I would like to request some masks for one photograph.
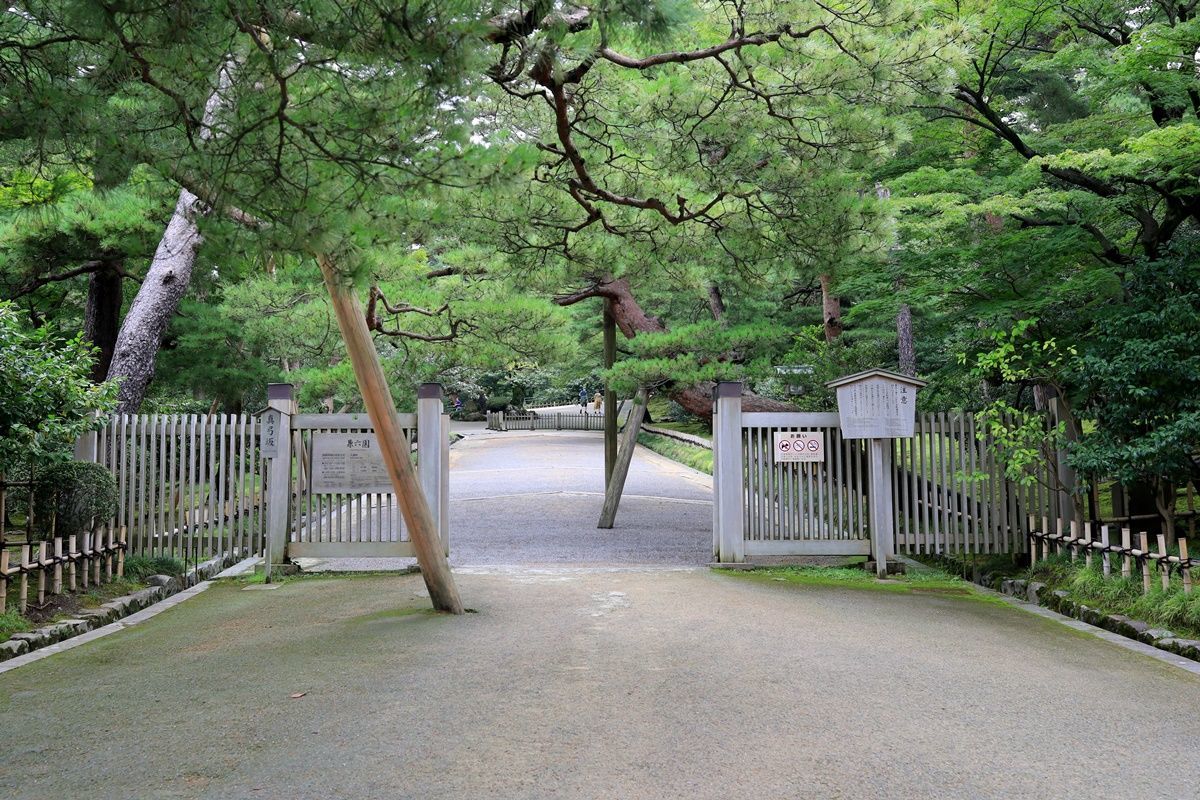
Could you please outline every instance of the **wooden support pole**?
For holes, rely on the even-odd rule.
[[[1149,541],[1147,532],[1139,532],[1140,542],[1141,562],[1144,594],[1149,593],[1151,580],[1149,560]]]
[[[648,394],[646,388],[638,388],[619,446],[612,476],[606,487],[605,499],[598,525],[599,529],[612,529],[617,511],[636,445],[645,410]]]
[[[1187,539],[1181,536],[1178,540],[1179,554],[1181,565],[1181,572],[1185,594],[1192,594],[1192,578],[1188,554]]]
[[[1092,540],[1091,523],[1087,521],[1082,522],[1083,534],[1083,540],[1085,548],[1085,565],[1090,571],[1093,561]]]
[[[5,613],[7,608],[8,575],[9,569],[9,553],[0,543],[0,614]]]
[[[1170,563],[1167,559],[1168,555],[1165,533],[1157,534],[1158,553],[1160,557],[1158,561],[1158,568],[1160,573],[1161,585],[1164,592],[1170,589]]]
[[[1051,554],[1050,550],[1051,546],[1049,538],[1043,538],[1042,542],[1043,550],[1043,559],[1046,560],[1050,558]],[[1048,537],[1050,533],[1049,516],[1042,516],[1042,531],[1045,537]]]
[[[1129,551],[1131,548],[1131,530],[1128,528],[1122,528],[1122,545],[1123,553],[1121,574],[1123,578],[1130,578],[1132,573],[1132,560]]]
[[[611,485],[618,456],[617,432],[618,428],[616,393],[606,385],[604,395],[605,471],[605,489]],[[612,369],[616,359],[616,324],[611,308],[611,300],[606,298],[604,302],[603,321],[604,364],[606,370]]]
[[[124,577],[125,559],[125,555],[127,544],[127,532],[125,527],[121,527],[119,534],[119,547],[117,555],[117,578]]]
[[[359,300],[346,277],[340,274],[332,258],[324,254],[317,257],[366,409],[374,427],[382,456],[389,473],[405,523],[434,609],[461,615],[464,610],[432,514],[411,461],[409,445],[399,425],[393,400]]]

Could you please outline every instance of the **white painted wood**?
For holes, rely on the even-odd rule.
[[[443,547],[448,551],[448,542],[445,535],[447,526],[443,524],[443,504],[441,500],[441,481],[444,470],[442,461],[447,455],[443,444],[444,432],[442,423],[443,403],[440,384],[425,384],[420,387],[416,420],[418,451],[418,467],[421,486],[433,517],[434,526],[443,539]]]
[[[833,556],[871,555],[871,541],[864,539],[807,539],[790,541],[780,540],[761,540],[745,541],[744,548],[744,556],[785,556],[790,555],[805,556],[810,555]]]
[[[811,429],[836,427],[840,424],[837,412],[741,412],[743,428],[807,428]]]
[[[291,460],[292,438],[290,424],[291,398],[270,401],[272,407],[280,411],[280,430],[278,454],[269,460],[267,499],[267,527],[266,562],[268,571],[272,564],[280,564],[290,557],[296,557],[289,550],[288,534],[289,530],[292,488]]]
[[[363,413],[345,413],[343,414],[294,414],[291,423],[291,430],[336,430],[340,429],[359,430],[373,430],[373,426],[367,414]],[[397,413],[397,418],[401,427],[405,429],[411,429],[417,427],[419,415],[411,413]]]
[[[716,390],[716,405],[713,419],[714,441],[714,469],[720,479],[714,481],[714,543],[718,562],[735,563],[744,562],[746,545],[743,529],[743,516],[745,497],[742,478],[743,470],[741,383],[719,383]]]

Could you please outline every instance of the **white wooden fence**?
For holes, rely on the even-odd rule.
[[[259,552],[262,548],[265,526],[261,459],[258,454],[258,419],[247,415],[115,415],[101,431],[81,438],[76,457],[106,465],[116,479],[119,501],[111,527],[124,533],[129,555],[166,555],[190,561],[222,552]]]
[[[590,408],[586,411],[577,412],[557,412],[545,414],[516,414],[499,411],[487,413],[487,427],[491,430],[503,431],[524,430],[530,431],[539,430],[559,430],[604,431],[604,411],[595,411]]]
[[[714,557],[721,562],[740,562],[751,556],[862,555],[871,554],[870,464],[867,440],[842,439],[837,413],[757,413],[740,411],[740,384],[719,384],[714,417]],[[891,507],[896,553],[994,553],[1025,552],[1028,539],[1028,516],[1059,516],[1062,500],[1047,469],[1028,487],[1007,479],[995,456],[995,448],[987,438],[978,437],[974,416],[968,413],[920,414],[913,439],[894,439],[880,475],[892,479]],[[823,433],[827,455],[823,463],[774,462],[774,433],[783,431],[810,431]]]

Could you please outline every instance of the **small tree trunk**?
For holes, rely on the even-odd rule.
[[[726,312],[726,308],[720,288],[715,283],[708,286],[708,296],[710,309],[715,321],[724,325],[726,324],[725,316]]]
[[[158,246],[149,269],[120,329],[107,375],[109,380],[120,380],[117,413],[134,414],[139,409],[155,370],[157,356],[163,335],[188,287],[198,251],[203,239],[195,220],[198,210],[198,199],[184,188],[180,193],[175,210]]]
[[[897,316],[897,338],[899,371],[903,374],[916,376],[916,361],[913,337],[912,316],[910,306],[906,303],[902,303]]]
[[[411,461],[408,443],[400,429],[393,400],[373,341],[367,326],[363,307],[357,297],[339,274],[331,258],[319,255],[318,260],[367,412],[374,426],[381,453],[388,470],[434,609],[460,615],[464,611],[429,504]]]
[[[102,382],[107,376],[115,349],[120,327],[120,314],[123,302],[122,277],[115,267],[120,264],[106,261],[100,268],[90,274],[84,319],[84,335],[97,349],[97,359],[93,367],[91,377],[94,382]]]
[[[840,298],[832,294],[831,287],[832,276],[827,273],[819,276],[822,295],[823,322],[826,341],[832,344],[840,337],[843,331],[841,312]]]

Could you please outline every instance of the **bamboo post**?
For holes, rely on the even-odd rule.
[[[101,566],[103,549],[103,540],[101,534],[97,531],[93,531],[92,536],[92,556],[89,562],[92,569],[92,580],[94,585],[99,586],[101,583]]]
[[[1168,560],[1168,554],[1165,534],[1159,533],[1157,536],[1158,552],[1159,556],[1158,565],[1163,592],[1169,590],[1170,582],[1170,563]]]
[[[55,537],[54,542],[54,575],[52,592],[57,595],[62,593],[62,587],[63,583],[62,578],[63,542],[61,537]]]
[[[28,570],[30,566],[30,544],[23,544],[21,550],[21,565],[19,607],[20,613],[24,614],[27,609],[28,575]]]
[[[1079,538],[1079,522],[1074,519],[1070,519],[1069,524],[1070,537],[1068,545],[1071,561],[1076,562],[1078,555],[1078,549],[1077,545]]]
[[[1123,578],[1130,578],[1132,569],[1130,550],[1131,550],[1131,530],[1128,528],[1122,528],[1122,544],[1123,556],[1121,573]]]
[[[9,571],[9,552],[0,545],[0,613],[5,613],[7,608],[8,575]]]
[[[1111,574],[1111,562],[1109,550],[1110,544],[1110,527],[1106,524],[1101,526],[1101,542],[1104,548],[1102,555],[1102,568],[1104,577],[1108,578]]]
[[[107,581],[111,581],[113,577],[114,532],[111,526],[105,525],[105,538],[106,544],[104,556],[105,575]]]
[[[1085,565],[1090,571],[1093,561],[1092,540],[1091,523],[1086,521],[1082,523],[1083,531],[1083,539],[1085,550]]]
[[[86,590],[89,586],[89,562],[91,542],[91,535],[88,531],[81,534],[79,556],[82,563],[79,571],[80,583],[80,588]]]
[[[411,461],[408,444],[399,426],[393,400],[359,300],[345,276],[339,274],[331,256],[323,254],[317,257],[366,409],[374,428],[419,565],[434,608],[460,615],[464,610],[430,509]]]
[[[43,607],[45,603],[46,587],[46,568],[48,565],[46,558],[47,552],[47,543],[44,541],[38,543],[37,556],[38,578],[38,599],[37,603],[39,607]]]
[[[68,567],[68,574],[69,590],[75,593],[77,586],[77,559],[78,555],[77,546],[77,540],[75,535],[68,536],[68,554],[69,558]]]
[[[1042,529],[1043,537],[1042,541],[1043,555],[1043,560],[1048,560],[1051,555],[1050,549],[1051,545],[1049,537],[1050,531],[1049,516],[1042,515]]]
[[[1187,540],[1183,537],[1179,537],[1178,542],[1181,573],[1185,594],[1191,594],[1192,590],[1192,582],[1191,569],[1188,555]]]
[[[1141,553],[1140,557],[1142,570],[1143,586],[1143,594],[1148,593],[1150,589],[1151,578],[1150,574],[1149,557],[1149,541],[1147,532],[1139,532]]]
[[[1063,551],[1063,544],[1065,536],[1064,531],[1064,521],[1062,517],[1056,517],[1056,555],[1062,555]]]
[[[1029,540],[1030,556],[1032,564],[1036,565],[1038,561],[1038,539],[1036,535],[1036,517],[1030,514],[1028,518]]]
[[[601,529],[612,529],[617,511],[636,445],[644,414],[648,395],[645,388],[639,388],[634,398],[633,405],[620,441],[611,479],[607,482],[605,498],[598,526]]]
[[[127,531],[125,527],[121,527],[118,535],[119,547],[117,554],[117,577],[120,578],[124,576],[125,560],[125,554],[127,542]]]

